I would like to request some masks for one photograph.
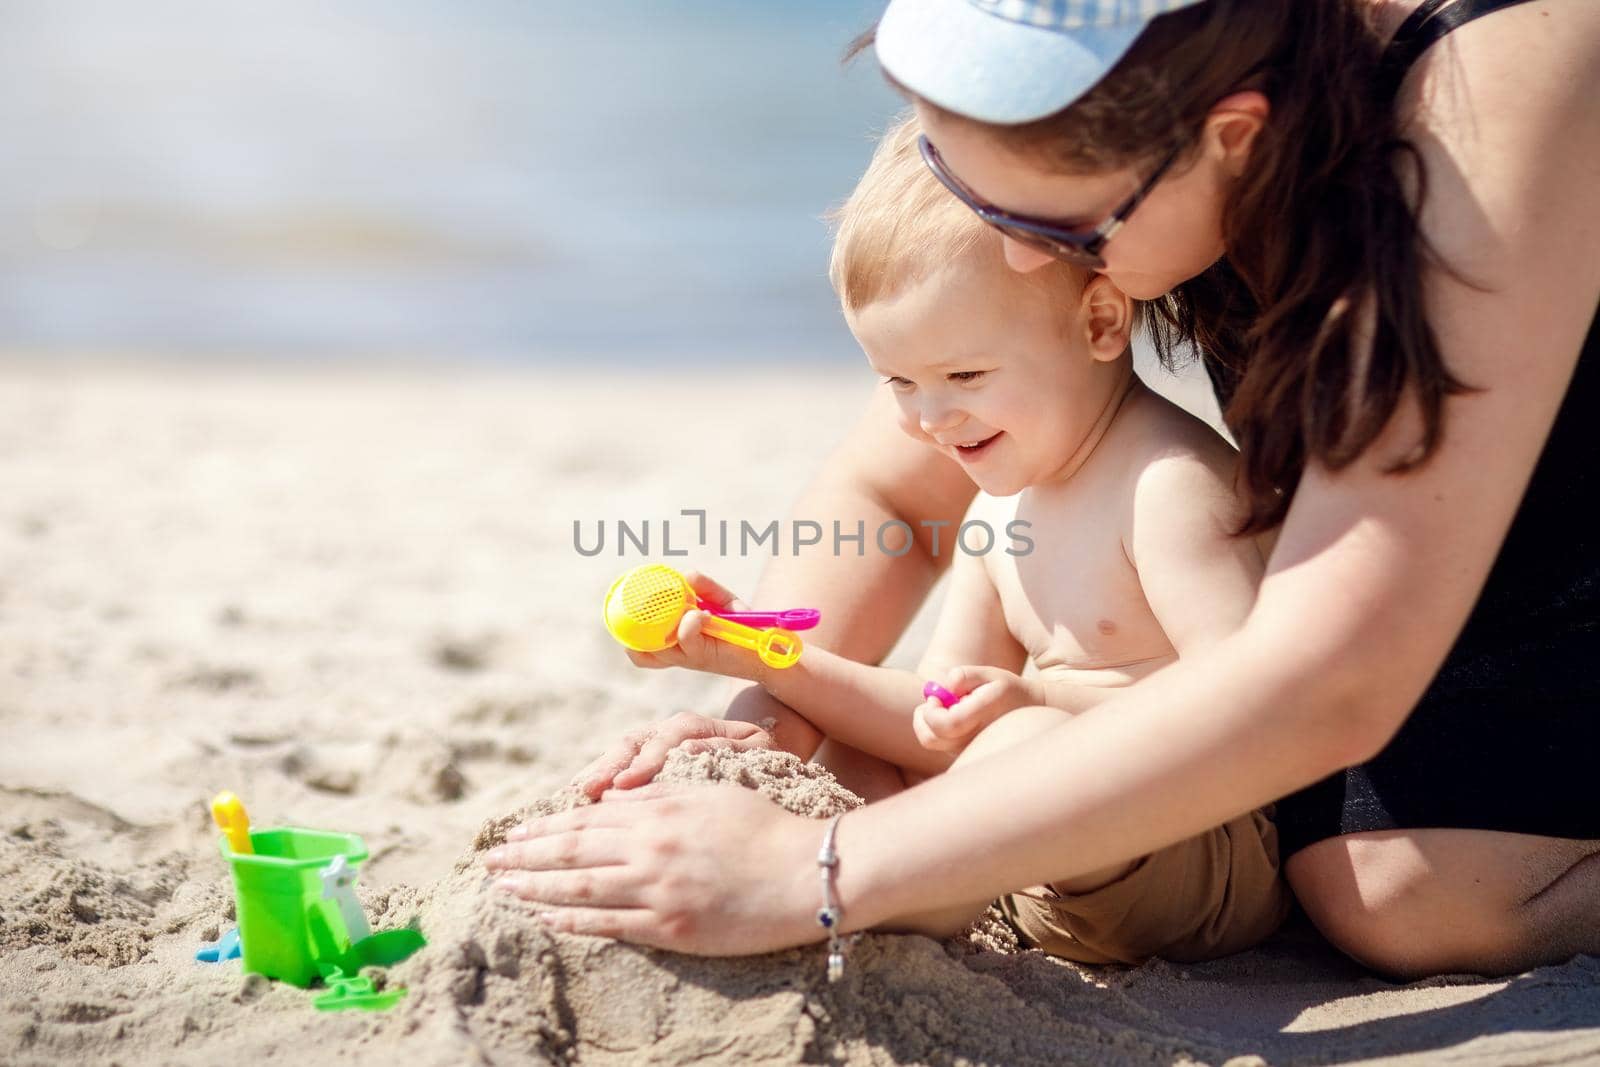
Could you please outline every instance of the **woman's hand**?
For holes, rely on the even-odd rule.
[[[698,609],[685,612],[678,625],[675,645],[656,652],[627,651],[628,657],[636,666],[647,669],[679,667],[750,681],[758,681],[762,668],[760,658],[752,651],[706,635],[703,631],[709,613]],[[747,611],[751,610],[731,592],[713,580],[695,571],[687,571],[684,576],[699,598],[722,611]]]
[[[722,956],[755,954],[823,940],[814,915],[821,902],[815,857],[824,833],[823,822],[790,814],[752,790],[732,785],[696,786],[658,784],[627,792],[607,794],[605,802],[538,819],[511,829],[506,843],[486,853],[484,861],[500,888],[541,906],[537,917],[553,930],[608,937],[689,953]]]
[[[919,742],[929,750],[959,754],[980,731],[1009,711],[1044,703],[1043,695],[1038,686],[1011,671],[989,666],[968,666],[951,669],[944,686],[962,699],[948,709],[931,696],[914,710],[913,728]]]
[[[663,766],[668,752],[678,748],[693,753],[722,748],[737,750],[772,749],[776,747],[771,734],[752,723],[714,718],[689,712],[681,712],[666,719],[629,733],[576,775],[570,784],[592,798],[597,798],[608,789],[628,790],[650,783]]]

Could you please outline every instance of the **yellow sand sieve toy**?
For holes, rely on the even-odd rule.
[[[701,631],[711,637],[755,651],[765,665],[780,669],[790,667],[799,659],[804,645],[792,630],[773,624],[759,629],[740,620],[768,622],[793,621],[798,629],[816,624],[818,613],[804,609],[788,612],[756,612],[740,613],[723,611],[700,600],[688,582],[678,571],[661,564],[647,564],[626,572],[611,585],[604,602],[603,614],[606,628],[620,644],[635,651],[655,652],[674,646],[679,623],[686,611],[698,609],[709,613]]]

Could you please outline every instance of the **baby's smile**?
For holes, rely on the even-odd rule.
[[[953,445],[953,449],[958,458],[964,462],[974,462],[986,455],[992,450],[992,445],[1003,436],[1003,431],[998,431],[987,437],[971,443]]]

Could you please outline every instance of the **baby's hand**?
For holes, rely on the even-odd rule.
[[[708,636],[701,632],[709,613],[699,610],[690,610],[679,620],[676,645],[660,651],[648,653],[628,650],[627,655],[636,666],[648,669],[680,667],[756,682],[762,664],[756,653]],[[722,610],[735,611],[750,610],[728,590],[713,580],[695,571],[686,571],[683,576],[702,600]]]
[[[960,753],[982,729],[1008,712],[1019,708],[1043,703],[1042,694],[1032,682],[1004,669],[985,666],[969,666],[951,669],[944,686],[961,699],[948,709],[931,697],[915,709],[913,725],[918,741],[927,749],[952,753]]]

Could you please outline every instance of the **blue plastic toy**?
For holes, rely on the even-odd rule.
[[[223,933],[217,942],[205,944],[196,953],[195,959],[202,962],[215,963],[240,958],[242,953],[241,944],[238,928],[234,927]]]

